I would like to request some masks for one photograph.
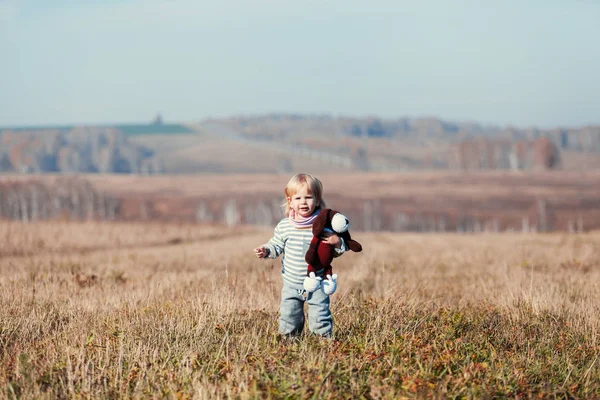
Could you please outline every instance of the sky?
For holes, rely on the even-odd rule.
[[[505,126],[570,127],[600,123],[600,1],[594,0],[303,0],[76,0],[0,0],[0,126],[130,123],[145,123],[161,113],[166,122],[195,122],[208,118],[273,113],[328,114],[335,116],[375,116],[383,118],[436,117],[451,121],[468,121]]]

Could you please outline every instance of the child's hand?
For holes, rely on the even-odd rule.
[[[254,252],[257,257],[261,259],[267,257],[269,253],[269,251],[263,246],[261,246],[254,249]]]
[[[327,233],[322,236],[321,235],[321,240],[325,243],[329,244],[339,249],[341,246],[342,242],[340,238],[337,234],[333,233]]]

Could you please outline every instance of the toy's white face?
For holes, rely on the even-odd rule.
[[[332,217],[331,224],[332,228],[335,232],[340,233],[346,232],[349,228],[349,222],[347,218],[343,215],[339,213],[337,213]]]
[[[288,201],[290,204],[290,208],[294,210],[297,215],[303,217],[307,217],[311,216],[314,212],[318,204],[313,195],[309,192],[307,188],[303,188],[291,197],[288,197]]]

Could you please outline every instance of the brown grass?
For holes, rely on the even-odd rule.
[[[504,198],[538,197],[543,198],[586,198],[600,195],[600,171],[583,172],[563,171],[541,172],[444,172],[366,173],[330,173],[316,171],[316,175],[323,181],[326,196],[340,196],[363,199],[399,198],[409,195],[417,198],[440,197],[466,197],[478,200],[484,200],[491,197]],[[175,194],[181,196],[205,196],[209,197],[232,196],[261,193],[267,195],[281,196],[285,185],[294,173],[283,174],[212,174],[156,175],[152,176],[91,174],[77,175],[92,183],[96,188],[113,193],[130,194]],[[0,182],[42,180],[50,184],[62,175],[43,174],[45,175],[8,175],[0,176]]]
[[[343,195],[350,198],[372,199],[404,196],[408,193],[415,197],[441,197],[445,196],[466,197],[483,200],[490,197],[517,197],[524,196],[555,197],[600,195],[600,172],[581,173],[577,172],[553,172],[524,173],[512,172],[479,172],[466,174],[459,172],[372,173],[327,174],[319,171],[316,175],[322,180],[327,195]],[[165,191],[176,191],[182,195],[237,195],[256,192],[259,187],[261,192],[282,195],[284,187],[292,174],[253,174],[155,176],[149,177],[130,175],[91,175],[85,175],[97,188],[115,192],[126,191],[130,193],[159,193]]]
[[[338,291],[331,299],[336,326],[334,340],[321,340],[306,333],[296,342],[281,341],[277,334],[277,314],[281,281],[279,261],[255,259],[251,248],[268,240],[272,231],[243,227],[236,230],[194,225],[78,223],[1,224],[0,229],[3,245],[0,265],[0,389],[3,397],[42,398],[70,397],[263,398],[292,398],[505,397],[553,396],[575,398],[600,397],[599,327],[600,281],[600,233],[573,235],[448,235],[353,234],[366,250],[361,254],[348,254],[335,261],[334,270],[340,274]]]

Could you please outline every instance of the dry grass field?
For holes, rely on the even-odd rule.
[[[240,226],[232,230],[217,226],[146,223],[80,223],[52,222],[25,224],[2,222],[0,229],[0,397],[7,398],[406,398],[438,397],[449,398],[533,397],[600,398],[600,234],[485,234],[481,235],[354,233],[365,249],[361,254],[346,254],[334,262],[334,270],[340,274],[338,292],[331,297],[335,324],[334,339],[324,340],[305,332],[297,341],[281,340],[276,331],[281,281],[279,260],[257,260],[251,250],[271,237],[271,230]]]

